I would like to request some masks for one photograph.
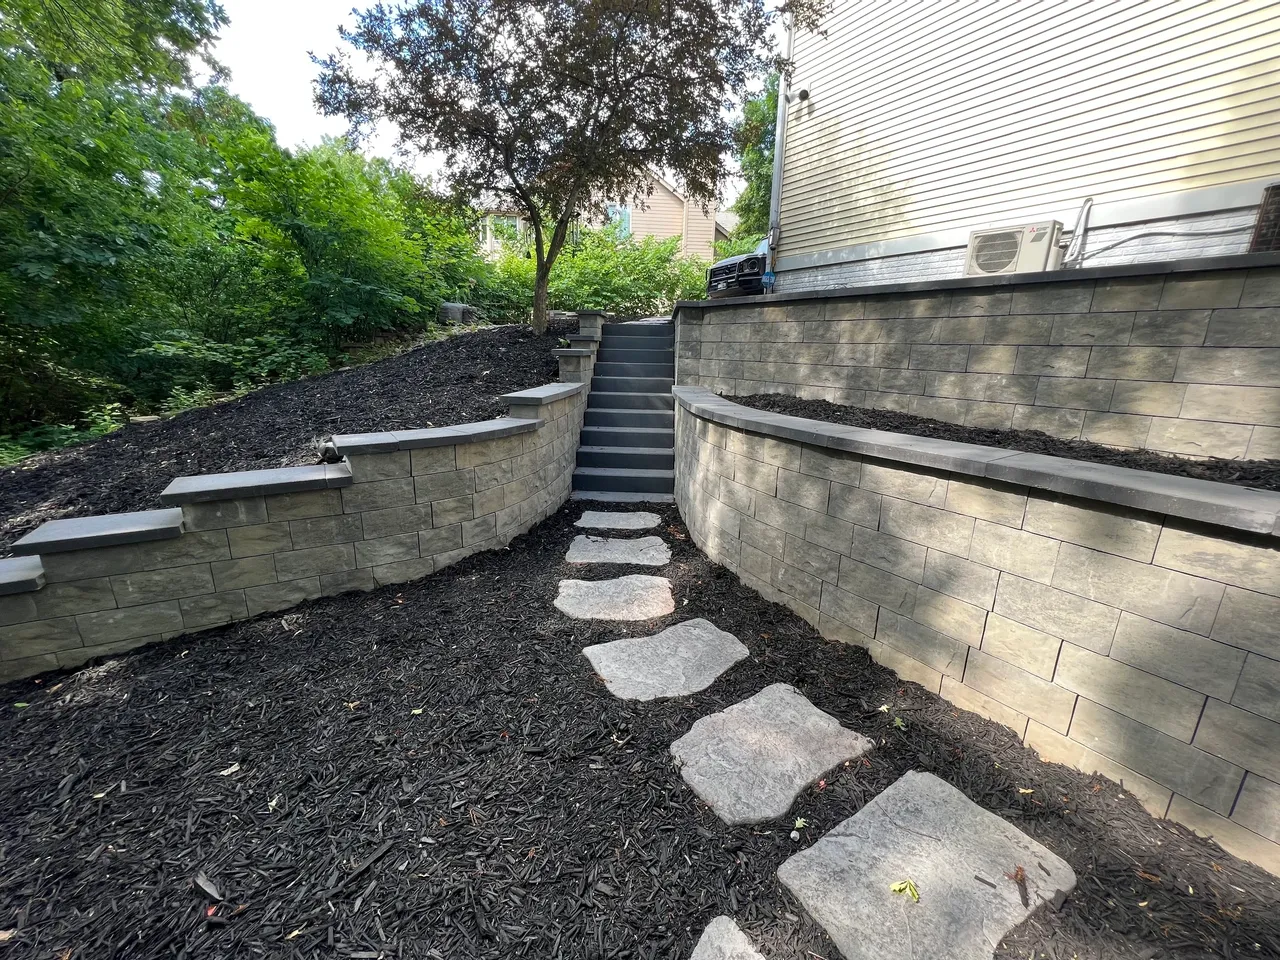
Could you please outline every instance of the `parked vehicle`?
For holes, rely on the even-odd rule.
[[[720,260],[709,268],[707,278],[707,289],[709,298],[753,295],[767,292],[765,288],[765,271],[767,260],[768,243],[767,238],[762,240],[751,253],[737,255]]]

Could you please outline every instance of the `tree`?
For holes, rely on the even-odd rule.
[[[759,97],[746,101],[742,117],[735,128],[735,151],[746,186],[731,208],[740,218],[735,233],[747,237],[759,237],[768,232],[772,187],[776,122],[779,87],[779,75],[775,73],[768,78],[764,91]]]
[[[644,202],[650,167],[673,172],[694,202],[711,203],[726,172],[723,156],[734,144],[728,110],[745,95],[751,82],[781,64],[773,55],[772,25],[785,12],[808,24],[817,24],[823,0],[796,0],[783,10],[767,10],[763,0],[578,0],[425,0],[404,6],[379,4],[357,14],[357,23],[342,38],[372,60],[373,71],[355,67],[345,51],[321,60],[316,102],[329,114],[345,115],[358,133],[382,118],[395,122],[402,143],[445,154],[448,180],[456,191],[471,197],[499,194],[518,204],[531,224],[535,257],[533,323],[539,332],[546,327],[550,273],[578,216],[605,201]]]

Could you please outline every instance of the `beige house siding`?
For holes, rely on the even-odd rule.
[[[1126,213],[1132,222],[1179,215],[1181,198],[1212,195],[1223,209],[1257,204],[1263,182],[1280,177],[1280,6],[1272,0],[1065,2],[998,2],[986,4],[874,4],[837,0],[821,35],[801,32],[795,37],[793,90],[807,88],[810,98],[792,103],[788,119],[781,207],[780,269],[823,251],[886,243],[883,253],[868,247],[865,257],[954,245],[956,236],[975,228],[1059,217],[1070,227],[1074,209],[1090,195],[1103,222]]]
[[[639,203],[631,203],[631,233],[637,237],[651,236],[660,239],[683,235],[684,201],[663,184],[654,180],[653,185],[653,193],[645,199],[643,208]]]
[[[717,237],[717,229],[714,207],[704,211],[698,204],[690,202],[684,204],[683,251],[686,255],[693,255],[708,259],[713,259],[713,244]]]

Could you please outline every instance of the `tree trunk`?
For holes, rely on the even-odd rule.
[[[532,327],[535,333],[542,334],[548,329],[549,268],[540,268],[536,271],[533,302]]]

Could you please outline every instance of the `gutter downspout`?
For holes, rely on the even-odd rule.
[[[789,79],[785,72],[779,76],[777,109],[775,121],[775,141],[771,190],[766,270],[772,273],[781,234],[780,207],[783,169],[789,102]],[[790,61],[793,49],[794,21],[789,21],[786,26],[784,46],[784,59]]]

